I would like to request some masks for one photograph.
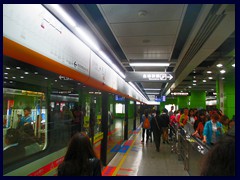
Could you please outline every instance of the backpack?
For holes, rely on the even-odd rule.
[[[143,128],[145,129],[149,129],[150,127],[150,123],[148,118],[145,118],[144,122],[143,123]]]

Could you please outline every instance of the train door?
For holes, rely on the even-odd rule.
[[[101,140],[103,139],[102,124],[102,119],[101,115],[102,111],[102,106],[101,108],[102,103],[101,92],[94,89],[88,88],[84,88],[82,91],[80,96],[81,100],[80,99],[83,112],[83,126],[82,131],[86,133],[90,138],[92,144],[95,150],[96,155],[100,158],[101,144]]]
[[[15,162],[28,156],[36,153],[45,149],[47,144],[47,114],[45,94],[46,93],[27,90],[4,87],[3,90],[3,139],[4,161],[4,166]],[[8,150],[13,145],[17,147],[19,144],[19,153],[15,154],[8,154]],[[21,150],[20,146],[24,147],[22,155]]]

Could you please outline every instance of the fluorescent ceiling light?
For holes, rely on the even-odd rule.
[[[138,66],[142,67],[147,66],[161,66],[165,67],[171,65],[168,63],[129,63],[130,66]]]
[[[220,64],[215,65],[218,67],[222,67],[224,65]]]
[[[206,80],[203,80],[203,82],[206,82]]]
[[[144,88],[144,90],[149,90],[158,91],[162,89],[160,89],[148,88]]]
[[[107,57],[103,51],[100,51],[98,52],[99,54],[104,60],[107,64],[110,64],[112,61]]]
[[[101,50],[97,47],[96,42],[93,41],[89,36],[83,29],[79,27],[75,27],[76,30],[79,34],[81,38],[86,43],[90,46],[90,48],[94,49],[95,51],[99,51]]]
[[[220,73],[223,74],[227,71],[224,70],[221,70]]]
[[[235,63],[231,65],[233,66],[231,67],[235,67]]]
[[[211,71],[207,71],[208,74],[211,74],[213,72]]]
[[[151,92],[153,93],[150,92],[145,94],[150,95],[158,95],[160,93],[155,93]]]
[[[139,88],[135,88],[137,87],[131,82],[127,82],[141,95],[145,100],[145,98],[142,93],[137,89]]]
[[[50,4],[50,6],[54,8],[68,23],[72,26],[75,27],[76,25],[76,24],[72,18],[57,4]]]
[[[159,105],[160,103],[161,102],[151,101],[147,101],[147,105]]]
[[[106,63],[114,70],[116,71],[114,72],[117,72],[124,80],[126,77],[120,70],[108,57],[103,51],[100,51],[98,52],[99,54]]]
[[[124,80],[126,77],[115,64],[111,62],[110,65]]]

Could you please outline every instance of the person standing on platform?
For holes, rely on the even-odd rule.
[[[171,106],[171,109],[168,114],[170,118],[174,113],[173,109],[174,111],[174,106]]]
[[[170,120],[168,114],[168,112],[166,108],[165,107],[162,111],[162,114],[160,116],[160,126],[162,127],[162,131],[163,135],[162,137],[164,145],[166,141],[169,145],[168,136],[168,131]]]
[[[151,118],[148,113],[148,110],[145,110],[145,112],[142,116],[142,138],[141,142],[144,142],[145,136],[145,131],[146,133],[146,143],[148,143],[150,130],[151,126],[150,128],[150,118]]]
[[[184,126],[189,120],[189,116],[188,115],[189,113],[188,108],[184,108],[184,112],[180,117],[179,123],[181,127],[185,127]]]
[[[101,176],[101,165],[100,161],[96,156],[94,150],[92,146],[89,138],[85,133],[81,132],[81,133],[78,132],[73,135],[71,139],[65,156],[63,161],[58,167],[57,171],[58,171],[57,175],[60,176]]]
[[[152,134],[153,134],[152,124],[151,126],[152,122],[156,116],[156,110],[154,109],[152,109],[150,121],[150,127],[151,125],[149,132],[150,143],[151,141],[152,143],[153,138]]]
[[[151,123],[151,127],[153,131],[154,141],[156,147],[156,151],[159,152],[160,150],[160,144],[161,140],[162,128],[160,126],[160,122],[161,124],[159,114],[160,114],[159,111],[156,111],[156,116],[152,118]]]
[[[219,139],[222,134],[223,134],[222,125],[219,121],[219,119],[220,119],[218,114],[216,113],[215,113],[211,115],[211,120],[207,121],[204,126],[203,135],[203,143],[206,143],[210,145],[214,145]]]

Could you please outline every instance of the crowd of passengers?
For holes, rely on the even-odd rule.
[[[173,135],[173,131],[181,127],[185,129],[191,129],[190,131],[191,135],[202,140],[203,143],[207,143],[209,145],[214,145],[219,139],[222,135],[227,133],[235,124],[235,115],[230,119],[228,116],[223,114],[221,110],[215,109],[208,111],[204,109],[190,108],[192,109],[185,108],[175,111],[174,110],[174,106],[171,106],[171,109],[168,113],[168,110],[164,108],[161,113],[155,109],[151,110],[145,110],[141,117],[142,127],[143,131],[142,132],[142,138],[141,142],[144,142],[146,136],[146,144],[150,140],[152,143],[152,133],[155,138],[154,139],[156,146],[156,150],[159,151],[159,138],[162,137],[162,142],[165,144],[172,140]],[[149,121],[149,126],[147,125],[146,121]]]

